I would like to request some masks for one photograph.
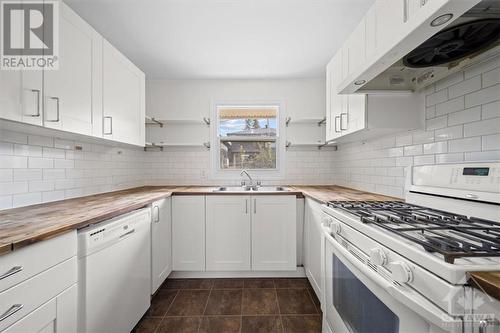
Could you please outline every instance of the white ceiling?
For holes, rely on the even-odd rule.
[[[306,78],[323,76],[326,63],[359,21],[374,0],[65,0],[69,5],[146,73],[148,78],[191,79],[213,79],[286,78]]]

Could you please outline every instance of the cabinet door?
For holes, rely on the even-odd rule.
[[[252,197],[252,269],[257,271],[262,270],[296,270],[296,197],[289,195],[262,195]]]
[[[342,112],[343,102],[344,96],[337,93],[337,88],[342,78],[342,54],[339,50],[332,59],[330,63],[329,90],[330,94],[329,105],[329,115],[327,125],[327,141],[333,140],[337,138],[341,135],[340,122],[340,116]]]
[[[352,33],[348,40],[347,45],[348,60],[347,69],[347,75],[352,75],[356,71],[360,69],[365,63],[366,47],[365,43],[366,39],[365,32],[365,26],[366,20],[364,17]]]
[[[375,2],[376,8],[377,24],[376,28],[378,47],[384,50],[388,50],[394,46],[396,42],[402,39],[405,32],[402,28],[404,24],[404,8],[406,0],[378,0]]]
[[[92,135],[92,69],[93,47],[93,29],[66,5],[61,2],[60,11],[60,47],[59,70],[44,71],[44,126],[81,134]]]
[[[152,262],[152,294],[158,289],[172,271],[171,251],[172,247],[172,239],[171,235],[172,229],[172,219],[171,198],[166,198],[152,203],[152,226],[151,230]]]
[[[306,274],[319,299],[322,300],[322,264],[322,239],[323,237],[321,223],[322,214],[321,205],[312,199],[306,199],[305,206],[305,215],[306,227],[305,234],[307,238],[305,241],[307,245],[307,265],[305,265]]]
[[[103,45],[103,115],[104,121],[103,136],[120,142],[144,146],[145,118],[145,103],[144,99],[145,93],[145,82],[144,74],[138,70],[135,66],[108,42],[104,40]]]
[[[366,112],[367,108],[366,103],[366,94],[352,94],[350,95],[343,95],[344,100],[342,108],[343,110],[340,116],[340,126],[342,131],[342,135],[345,135],[356,132],[365,128],[366,126]]]
[[[251,270],[251,246],[250,242],[251,230],[250,196],[206,196],[206,264],[207,270],[215,271],[232,270]]]
[[[205,196],[174,196],[172,199],[172,246],[173,270],[182,271],[205,271]]]
[[[57,296],[45,303],[23,318],[2,332],[9,333],[23,333],[27,332],[48,333],[52,332],[55,333],[76,332],[77,328],[76,324],[77,308],[77,286],[76,284],[67,289]]]
[[[365,16],[365,49],[366,47],[365,53],[366,61],[370,63],[373,61],[377,54],[377,8],[375,2],[370,8]]]

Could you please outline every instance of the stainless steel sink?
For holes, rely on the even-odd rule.
[[[234,192],[232,193],[239,192],[283,192],[290,191],[284,187],[280,186],[270,186],[252,187],[230,186],[222,186],[224,187],[219,187],[213,190],[213,192]]]

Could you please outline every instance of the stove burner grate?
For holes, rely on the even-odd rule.
[[[493,221],[451,213],[396,201],[379,202],[375,201],[330,201],[328,206],[346,211],[359,217],[362,223],[372,224],[396,234],[422,246],[425,251],[442,254],[446,262],[453,264],[456,258],[475,257],[500,257],[500,222]]]

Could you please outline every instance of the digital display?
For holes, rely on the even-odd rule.
[[[484,167],[468,167],[463,169],[463,175],[472,176],[488,176],[490,168]]]

